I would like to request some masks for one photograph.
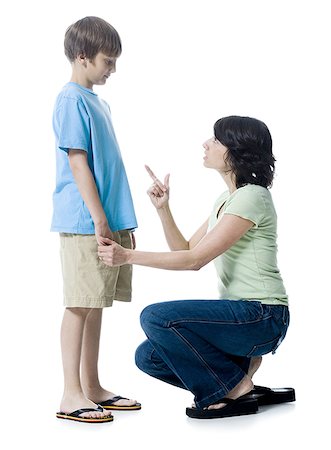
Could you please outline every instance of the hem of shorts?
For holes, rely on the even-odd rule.
[[[113,303],[114,298],[112,297],[107,297],[103,298],[94,299],[90,298],[64,298],[64,299],[63,303],[65,307],[71,307],[92,308],[98,308],[111,307]]]
[[[132,294],[130,290],[129,291],[121,289],[119,290],[117,290],[113,298],[114,298],[115,301],[127,302],[131,302],[132,298]]]
[[[128,302],[128,303],[132,301],[132,298],[130,297],[122,297],[118,296],[114,298],[114,301],[127,302]]]

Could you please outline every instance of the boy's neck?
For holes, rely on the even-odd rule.
[[[70,81],[78,84],[86,88],[93,90],[93,85],[90,80],[87,79],[84,73],[78,73],[75,71],[73,71],[72,74]]]

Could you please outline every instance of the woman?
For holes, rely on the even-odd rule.
[[[285,336],[289,322],[288,300],[281,276],[277,267],[276,214],[268,187],[272,184],[274,173],[274,161],[271,136],[267,127],[263,122],[249,117],[230,116],[218,120],[214,126],[214,136],[203,144],[205,150],[204,165],[219,172],[228,188],[217,200],[211,215],[187,242],[177,227],[169,208],[169,174],[162,184],[150,169],[146,167],[154,182],[148,193],[160,217],[171,252],[144,252],[125,249],[112,241],[108,241],[109,246],[99,247],[99,257],[108,265],[136,264],[158,268],[176,270],[198,270],[211,261],[215,263],[219,282],[220,298],[216,300],[192,300],[170,301],[148,305],[141,314],[141,324],[148,338],[136,350],[136,363],[139,368],[150,375],[166,382],[191,391],[194,395],[194,405],[186,410],[188,416],[198,418],[224,417],[257,412],[257,402],[250,393],[254,387],[252,377],[261,363],[261,355],[275,351]]]

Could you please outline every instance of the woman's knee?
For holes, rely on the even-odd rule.
[[[143,371],[147,373],[148,373],[148,366],[151,359],[151,353],[153,350],[153,348],[148,340],[146,340],[140,344],[136,350],[135,355],[135,363],[138,368]]]
[[[173,316],[176,311],[175,302],[167,301],[169,302],[161,302],[149,305],[145,307],[140,316],[140,322],[142,327],[146,332],[155,328],[168,328],[172,320],[177,317]]]
[[[157,316],[156,315],[158,308],[159,304],[151,304],[144,308],[140,315],[140,319],[141,327],[146,331],[153,322],[155,322]]]

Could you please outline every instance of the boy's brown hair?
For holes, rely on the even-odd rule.
[[[82,54],[90,60],[93,60],[96,55],[100,52],[112,57],[118,57],[121,53],[122,49],[121,42],[118,32],[106,21],[100,18],[92,16],[88,16],[80,20],[69,26],[65,33],[64,46],[65,54],[71,63],[77,58],[77,56]]]

